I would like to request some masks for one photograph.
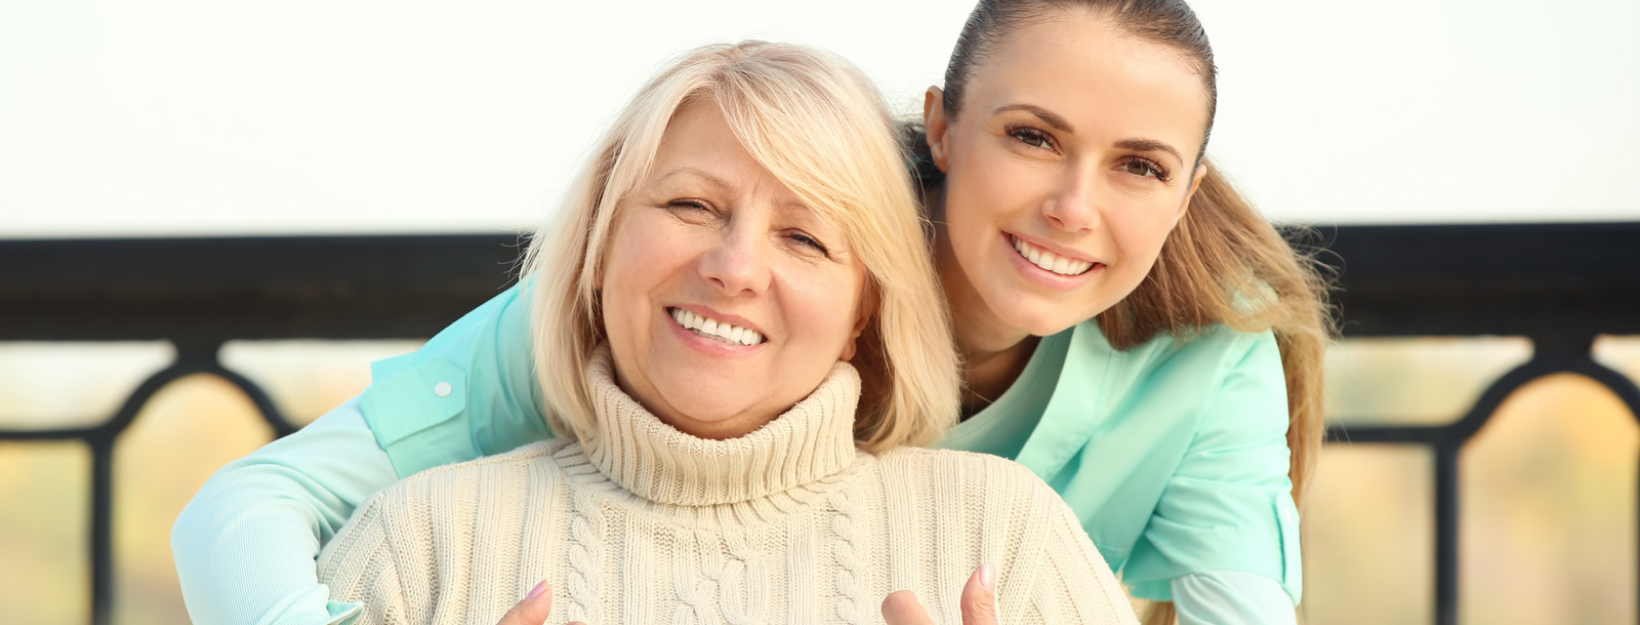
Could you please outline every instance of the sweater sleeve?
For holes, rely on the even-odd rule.
[[[335,600],[359,607],[356,617],[346,621],[344,625],[408,625],[418,621],[410,614],[405,597],[405,585],[399,569],[400,559],[394,548],[393,540],[404,536],[389,536],[388,527],[393,526],[400,532],[414,526],[404,523],[389,523],[385,521],[388,505],[384,503],[385,493],[371,500],[323,551],[318,562],[318,578],[328,584],[331,597]]]
[[[317,581],[314,565],[322,541],[334,536],[361,502],[398,478],[360,415],[356,401],[349,401],[305,428],[224,467],[214,475],[184,509],[173,528],[171,542],[186,605],[193,622],[253,625],[322,625],[341,622],[356,610],[356,606],[328,600],[329,590]]]
[[[1067,506],[1057,505],[1048,524],[1048,533],[1037,556],[1038,564],[1034,577],[1022,588],[1028,595],[1014,615],[1002,614],[1003,622],[1025,625],[1057,625],[1075,623],[1090,625],[1138,625],[1137,617],[1120,584],[1081,526],[1079,521]]]

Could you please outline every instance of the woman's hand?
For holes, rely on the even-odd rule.
[[[504,615],[498,625],[544,625],[550,612],[552,603],[551,587],[543,580],[533,589],[523,599]],[[572,622],[567,625],[586,625],[579,622]]]
[[[998,625],[995,598],[995,568],[988,564],[980,567],[971,576],[963,590],[960,601],[963,625]],[[887,625],[936,625],[918,601],[914,593],[908,590],[901,590],[890,594],[882,604],[881,610]]]

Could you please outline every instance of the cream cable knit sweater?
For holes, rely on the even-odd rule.
[[[750,436],[720,441],[695,438],[667,426],[618,389],[605,351],[588,370],[600,436],[585,443],[550,441],[521,447],[513,452],[422,472],[387,488],[361,508],[319,557],[320,576],[336,599],[367,604],[359,623],[492,625],[542,578],[555,588],[551,625],[580,619],[590,625],[822,623],[883,623],[878,606],[892,590],[913,589],[938,623],[960,625],[959,593],[971,572],[983,563],[995,564],[1001,624],[1136,624],[1136,619],[1111,571],[1056,493],[1023,467],[1004,459],[973,453],[906,448],[875,455],[855,450],[851,425],[861,386],[855,369],[840,362],[813,394]]]

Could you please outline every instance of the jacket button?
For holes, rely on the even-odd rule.
[[[448,397],[452,391],[452,386],[447,382],[439,382],[434,387],[433,391],[436,396],[441,397]]]

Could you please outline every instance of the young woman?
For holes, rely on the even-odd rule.
[[[533,341],[552,425],[564,438],[410,476],[368,501],[322,553],[318,569],[333,598],[364,604],[358,623],[406,625],[497,623],[532,586],[561,588],[550,623],[868,623],[889,593],[906,588],[955,614],[961,581],[982,564],[1011,623],[1138,625],[1115,577],[1056,493],[1023,467],[993,456],[904,446],[937,438],[956,413],[959,380],[947,322],[938,311],[939,294],[927,246],[903,244],[922,235],[891,122],[869,82],[844,61],[798,46],[752,42],[699,49],[663,72],[639,92],[601,142],[556,219],[537,233],[524,272],[535,279]]]
[[[1320,365],[1329,330],[1315,273],[1202,158],[1217,102],[1211,49],[1193,12],[1178,0],[986,0],[976,8],[956,45],[943,89],[930,89],[925,107],[924,204],[937,225],[935,263],[951,308],[966,386],[963,420],[941,444],[1014,458],[1043,478],[1070,504],[1106,560],[1136,597],[1176,601],[1184,623],[1291,623],[1302,582],[1296,501],[1320,437]],[[351,606],[328,603],[313,573],[313,558],[363,499],[395,480],[430,467],[507,451],[550,435],[529,352],[529,313],[517,289],[502,294],[442,332],[417,353],[375,364],[373,387],[317,424],[225,468],[203,489],[175,526],[173,544],[190,611],[199,622],[321,623]]]

